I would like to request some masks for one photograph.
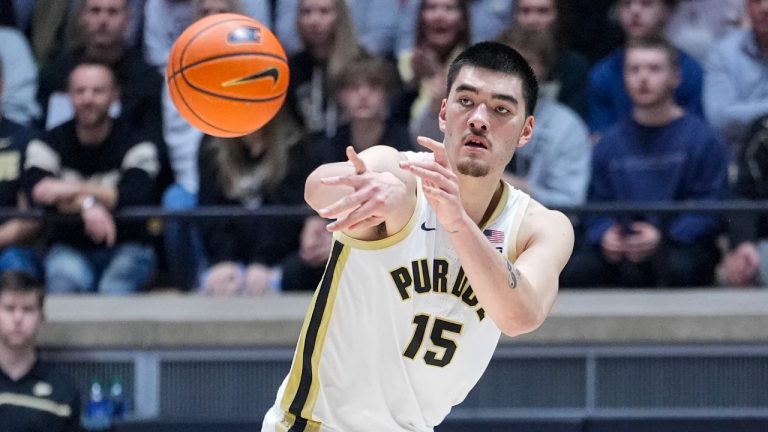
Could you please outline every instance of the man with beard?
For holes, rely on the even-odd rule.
[[[261,430],[389,430],[430,431],[446,417],[453,406],[460,403],[486,370],[502,332],[512,337],[535,330],[545,319],[557,296],[559,275],[574,246],[572,226],[564,214],[548,209],[500,179],[515,150],[531,140],[538,84],[530,67],[515,49],[488,41],[468,48],[450,65],[447,81],[447,97],[442,101],[438,121],[445,137],[443,144],[420,136],[419,142],[433,153],[399,152],[392,147],[376,146],[357,154],[352,147],[347,149],[348,161],[322,165],[307,178],[305,199],[322,217],[336,219],[326,227],[335,234],[329,261],[308,313],[290,373],[279,388],[275,406],[267,413]]]
[[[129,46],[124,38],[132,19],[127,0],[79,0],[75,11],[79,43],[74,48],[64,52],[47,64],[40,72],[37,100],[42,108],[43,119],[42,123],[47,130],[73,118],[73,108],[67,94],[67,81],[70,73],[76,65],[84,61],[96,62],[108,65],[113,69],[118,84],[122,90],[119,102],[113,108],[113,115],[119,114],[133,127],[140,130],[157,143],[161,143],[162,135],[162,119],[161,100],[162,78],[157,70],[146,64],[140,51]]]
[[[25,168],[25,188],[35,204],[57,210],[61,213],[80,215],[82,223],[75,226],[62,226],[66,221],[55,224],[49,235],[52,246],[45,259],[45,275],[49,293],[99,292],[114,294],[126,294],[135,292],[148,283],[154,264],[154,250],[148,243],[145,223],[124,223],[116,226],[110,211],[127,206],[151,204],[154,184],[159,168],[156,145],[134,132],[124,119],[111,119],[108,113],[109,107],[120,95],[111,69],[104,64],[84,63],[75,67],[69,77],[68,94],[75,108],[75,119],[53,129],[41,140],[32,140],[27,149]]]

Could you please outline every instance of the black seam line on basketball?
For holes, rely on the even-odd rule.
[[[267,57],[275,59],[280,60],[287,65],[287,60],[284,58],[277,55],[266,53],[229,53],[205,58],[181,67],[181,58],[180,61],[180,66],[181,68],[173,72],[168,78],[171,79],[187,70],[206,62],[213,60],[225,58],[245,56],[256,57]]]
[[[338,261],[344,246],[341,242],[335,241],[327,267],[320,286],[305,337],[302,355],[302,369],[298,387],[294,399],[289,407],[289,412],[298,418],[301,418],[301,412],[306,404],[313,380],[313,371],[312,359],[323,316],[328,300]]]
[[[183,92],[180,91],[179,86],[179,80],[173,80],[173,83],[176,88],[176,92],[181,99],[183,103],[189,111],[203,123],[209,126],[214,129],[228,133],[233,134],[244,134],[247,132],[237,131],[233,131],[226,129],[220,127],[210,123],[196,112],[190,104],[189,104],[184,96]]]
[[[234,21],[238,21],[249,22],[242,18],[233,18],[222,21],[216,21],[205,27],[196,33],[184,46],[179,57],[179,66],[184,64],[183,60],[186,52],[189,46],[193,41],[199,37],[206,31],[213,27],[226,23]],[[177,75],[175,72],[173,76]]]

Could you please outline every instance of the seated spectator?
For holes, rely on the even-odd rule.
[[[398,67],[401,79],[405,86],[406,102],[399,109],[407,112],[407,114],[397,114],[398,118],[407,118],[414,136],[420,133],[437,140],[442,139],[442,133],[422,133],[420,119],[425,118],[429,119],[431,125],[437,117],[443,99],[445,95],[447,67],[456,55],[470,43],[470,20],[468,6],[466,0],[421,0],[418,10],[418,17],[414,31],[416,35],[414,47],[401,53],[398,59]],[[409,99],[407,93],[411,94]]]
[[[198,170],[198,150],[204,134],[182,117],[170,97],[167,81],[164,81],[162,106],[163,110],[163,134],[168,153],[169,163],[173,173],[173,183],[164,190],[162,198],[162,208],[171,211],[180,211],[192,209],[197,206],[197,199],[199,175]],[[170,282],[182,290],[189,290],[199,285],[199,276],[206,267],[202,241],[197,225],[186,221],[169,219],[163,224],[163,245]],[[237,0],[193,0],[190,5],[194,7],[194,19],[199,19],[209,15],[220,13],[242,13]],[[185,5],[186,1],[178,4]]]
[[[731,248],[722,261],[718,271],[720,283],[729,286],[768,286],[768,217],[764,212],[756,213],[751,212],[729,215],[729,243]],[[757,120],[754,124],[738,161],[738,175],[733,187],[733,198],[752,200],[768,200],[768,116]]]
[[[200,149],[199,162],[200,181],[199,202],[201,206],[236,205],[251,209],[269,205],[300,205],[303,201],[304,183],[308,175],[319,163],[313,155],[313,147],[305,140],[288,112],[284,108],[276,117],[259,130],[243,137],[229,139],[206,137]],[[281,290],[279,264],[298,249],[303,219],[265,218],[257,220],[231,219],[220,219],[202,222],[205,252],[211,266],[203,277],[202,292],[209,295],[260,295]],[[313,289],[319,280],[319,276],[308,289]]]
[[[75,109],[75,119],[53,129],[41,140],[33,140],[28,146],[25,167],[25,187],[35,204],[53,209],[63,214],[79,215],[82,223],[67,226],[65,221],[53,224],[49,239],[52,244],[45,259],[45,274],[49,293],[74,293],[95,292],[114,294],[128,294],[136,292],[148,284],[153,271],[155,258],[154,251],[147,239],[146,222],[125,222],[116,224],[110,212],[124,207],[151,204],[153,197],[154,185],[159,169],[158,153],[155,144],[139,135],[122,118],[112,119],[108,113],[109,106],[120,96],[111,67],[95,63],[80,63],[70,74],[68,91]]]
[[[466,0],[470,22],[470,32],[467,43],[475,43],[495,39],[498,35],[514,18],[516,0]],[[413,49],[416,35],[413,31],[418,19],[421,0],[400,0],[399,27],[395,53],[399,56],[405,51]]]
[[[76,65],[83,61],[93,61],[110,65],[114,70],[121,91],[119,103],[112,108],[111,114],[115,117],[119,116],[126,120],[130,126],[140,131],[157,143],[162,143],[161,103],[162,78],[155,69],[146,64],[140,51],[126,44],[125,35],[131,20],[127,0],[81,0],[76,17],[77,28],[82,37],[82,44],[70,50],[63,52],[41,70],[37,99],[42,108],[43,122],[47,130],[71,119],[73,115],[72,101],[67,97],[67,81],[70,73]]]
[[[28,201],[22,191],[22,172],[24,164],[24,155],[27,144],[33,136],[33,131],[6,118],[0,108],[0,174],[0,207],[25,209],[29,207]],[[22,271],[37,278],[41,277],[40,264],[34,246],[39,228],[39,223],[33,219],[17,218],[10,218],[4,220],[0,219],[0,272],[8,270]],[[0,60],[0,96],[4,93],[4,64]]]
[[[632,113],[632,104],[624,85],[622,68],[624,64],[625,51],[622,47],[595,65],[590,72],[590,81],[588,97],[590,130],[597,136],[619,121]],[[628,42],[642,38],[662,36],[667,22],[673,11],[677,0],[618,0],[618,16],[623,31]],[[703,70],[693,58],[678,50],[680,65],[681,81],[675,92],[676,103],[690,113],[700,115],[702,111],[702,84]]]
[[[627,47],[624,66],[626,86],[634,107],[631,117],[609,129],[595,147],[592,162],[592,174],[588,202],[641,202],[716,200],[724,199],[727,193],[727,150],[709,126],[696,115],[687,112],[674,101],[674,90],[680,83],[680,72],[676,49],[662,38],[632,40]],[[563,286],[706,286],[712,283],[719,252],[715,242],[720,223],[716,216],[697,214],[681,214],[667,220],[654,215],[641,213],[629,217],[597,216],[586,218],[585,227],[586,245],[574,254],[561,278]]]
[[[768,1],[746,1],[746,11],[752,25],[751,30],[735,31],[713,47],[706,63],[706,73],[704,81],[704,103],[707,119],[731,147],[733,155],[738,155],[747,132],[755,121],[768,113],[768,36]]]
[[[4,117],[25,125],[29,125],[36,121],[40,114],[40,110],[35,98],[37,87],[38,69],[33,57],[31,49],[24,35],[14,28],[10,27],[0,27],[0,60],[4,64],[3,84],[4,90],[0,104]]]
[[[346,2],[357,34],[361,45],[370,52],[385,57],[393,56],[398,23],[403,17],[402,13],[398,15],[398,9],[392,0],[347,0]],[[275,2],[275,21],[274,29],[287,53],[291,55],[299,53],[305,46],[296,31],[296,26],[299,0],[281,0]]]
[[[389,112],[390,104],[396,95],[396,73],[389,63],[378,57],[362,54],[341,71],[335,82],[335,93],[343,112],[343,123],[330,141],[330,145],[325,148],[328,152],[324,159],[326,161],[343,161],[347,159],[346,148],[351,145],[358,153],[374,145],[387,145],[402,151],[414,150],[415,141],[411,138],[406,125],[390,119]],[[437,119],[433,118],[433,123],[437,124]]]
[[[700,64],[704,64],[712,46],[731,32],[738,29],[742,26],[744,17],[744,0],[680,0],[667,26],[666,35],[672,43],[696,59]]]
[[[147,64],[158,67],[163,74],[172,45],[180,34],[194,21],[200,17],[220,13],[236,13],[249,15],[270,28],[270,2],[262,0],[147,0],[144,6],[144,19],[143,33],[144,55]]]
[[[515,21],[510,25],[513,27],[522,25],[537,30],[542,36],[551,38],[554,42],[555,58],[548,75],[540,78],[540,85],[548,83],[557,101],[567,106],[578,114],[586,122],[588,115],[587,94],[589,67],[589,62],[586,57],[568,47],[564,11],[563,0],[517,0],[516,4]]]
[[[296,30],[304,47],[302,51],[289,57],[289,65],[291,76],[286,104],[307,133],[311,135],[311,139],[326,138],[335,135],[339,114],[337,104],[330,91],[330,84],[336,76],[361,50],[352,20],[345,0],[299,0]]]
[[[0,408],[0,430],[7,432],[26,432],[35,431],[58,432],[80,432],[80,397],[76,387],[69,378],[40,359],[37,351],[36,340],[44,318],[44,304],[45,290],[42,284],[27,274],[13,271],[5,271],[0,274],[0,393],[4,398]]]
[[[540,88],[534,115],[536,122],[532,137],[526,145],[516,151],[515,156],[507,167],[505,178],[509,183],[530,194],[538,201],[549,207],[580,205],[584,203],[590,172],[590,163],[592,148],[586,124],[569,108],[555,100],[552,92],[546,92],[546,84]],[[537,79],[544,83],[555,61],[555,49],[553,41],[533,28],[522,26],[512,26],[500,36],[499,41],[516,49],[530,64]],[[526,0],[520,0],[523,5]]]

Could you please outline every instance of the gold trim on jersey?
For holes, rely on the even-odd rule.
[[[340,280],[349,254],[350,248],[337,241],[332,246],[332,250],[322,279],[316,290],[302,327],[294,360],[280,405],[285,414],[284,423],[288,421],[287,427],[292,431],[310,431],[319,430],[319,423],[311,420],[313,411],[320,385],[319,380],[319,364],[329,323],[331,319]]]
[[[356,239],[341,232],[334,233],[334,239],[344,244],[357,249],[372,250],[378,250],[393,246],[407,237],[412,231],[417,224],[421,213],[421,196],[422,194],[420,181],[416,186],[417,195],[416,204],[410,219],[406,225],[398,232],[388,237],[382,239],[370,241]]]
[[[489,226],[500,216],[506,207],[508,200],[510,196],[510,190],[511,186],[506,183],[506,182],[501,181],[502,190],[502,194],[498,202],[496,207],[493,211],[491,215],[488,219],[480,228],[482,230],[486,229]]]
[[[14,393],[5,392],[0,394],[0,406],[7,405],[12,405],[46,412],[59,417],[69,417],[72,413],[71,407],[66,404],[60,404],[48,399],[47,399]]]

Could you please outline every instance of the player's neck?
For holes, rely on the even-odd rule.
[[[484,223],[498,203],[500,199],[503,189],[502,183],[497,176],[489,175],[481,178],[465,176],[459,177],[461,195],[464,209],[470,217],[478,226]]]
[[[362,119],[352,120],[350,123],[350,143],[358,153],[379,143],[384,131],[385,126],[383,121],[377,118],[375,119]]]
[[[637,123],[643,126],[653,127],[664,126],[681,117],[684,115],[684,110],[671,99],[666,101],[652,106],[642,107],[635,107],[632,116]]]
[[[13,380],[17,380],[26,374],[33,366],[36,360],[36,354],[33,347],[29,347],[13,349],[0,344],[0,369],[9,377]]]
[[[99,145],[105,141],[111,131],[113,122],[110,118],[106,118],[103,122],[90,126],[84,126],[76,123],[76,132],[78,140],[82,145],[89,146],[95,146]]]

